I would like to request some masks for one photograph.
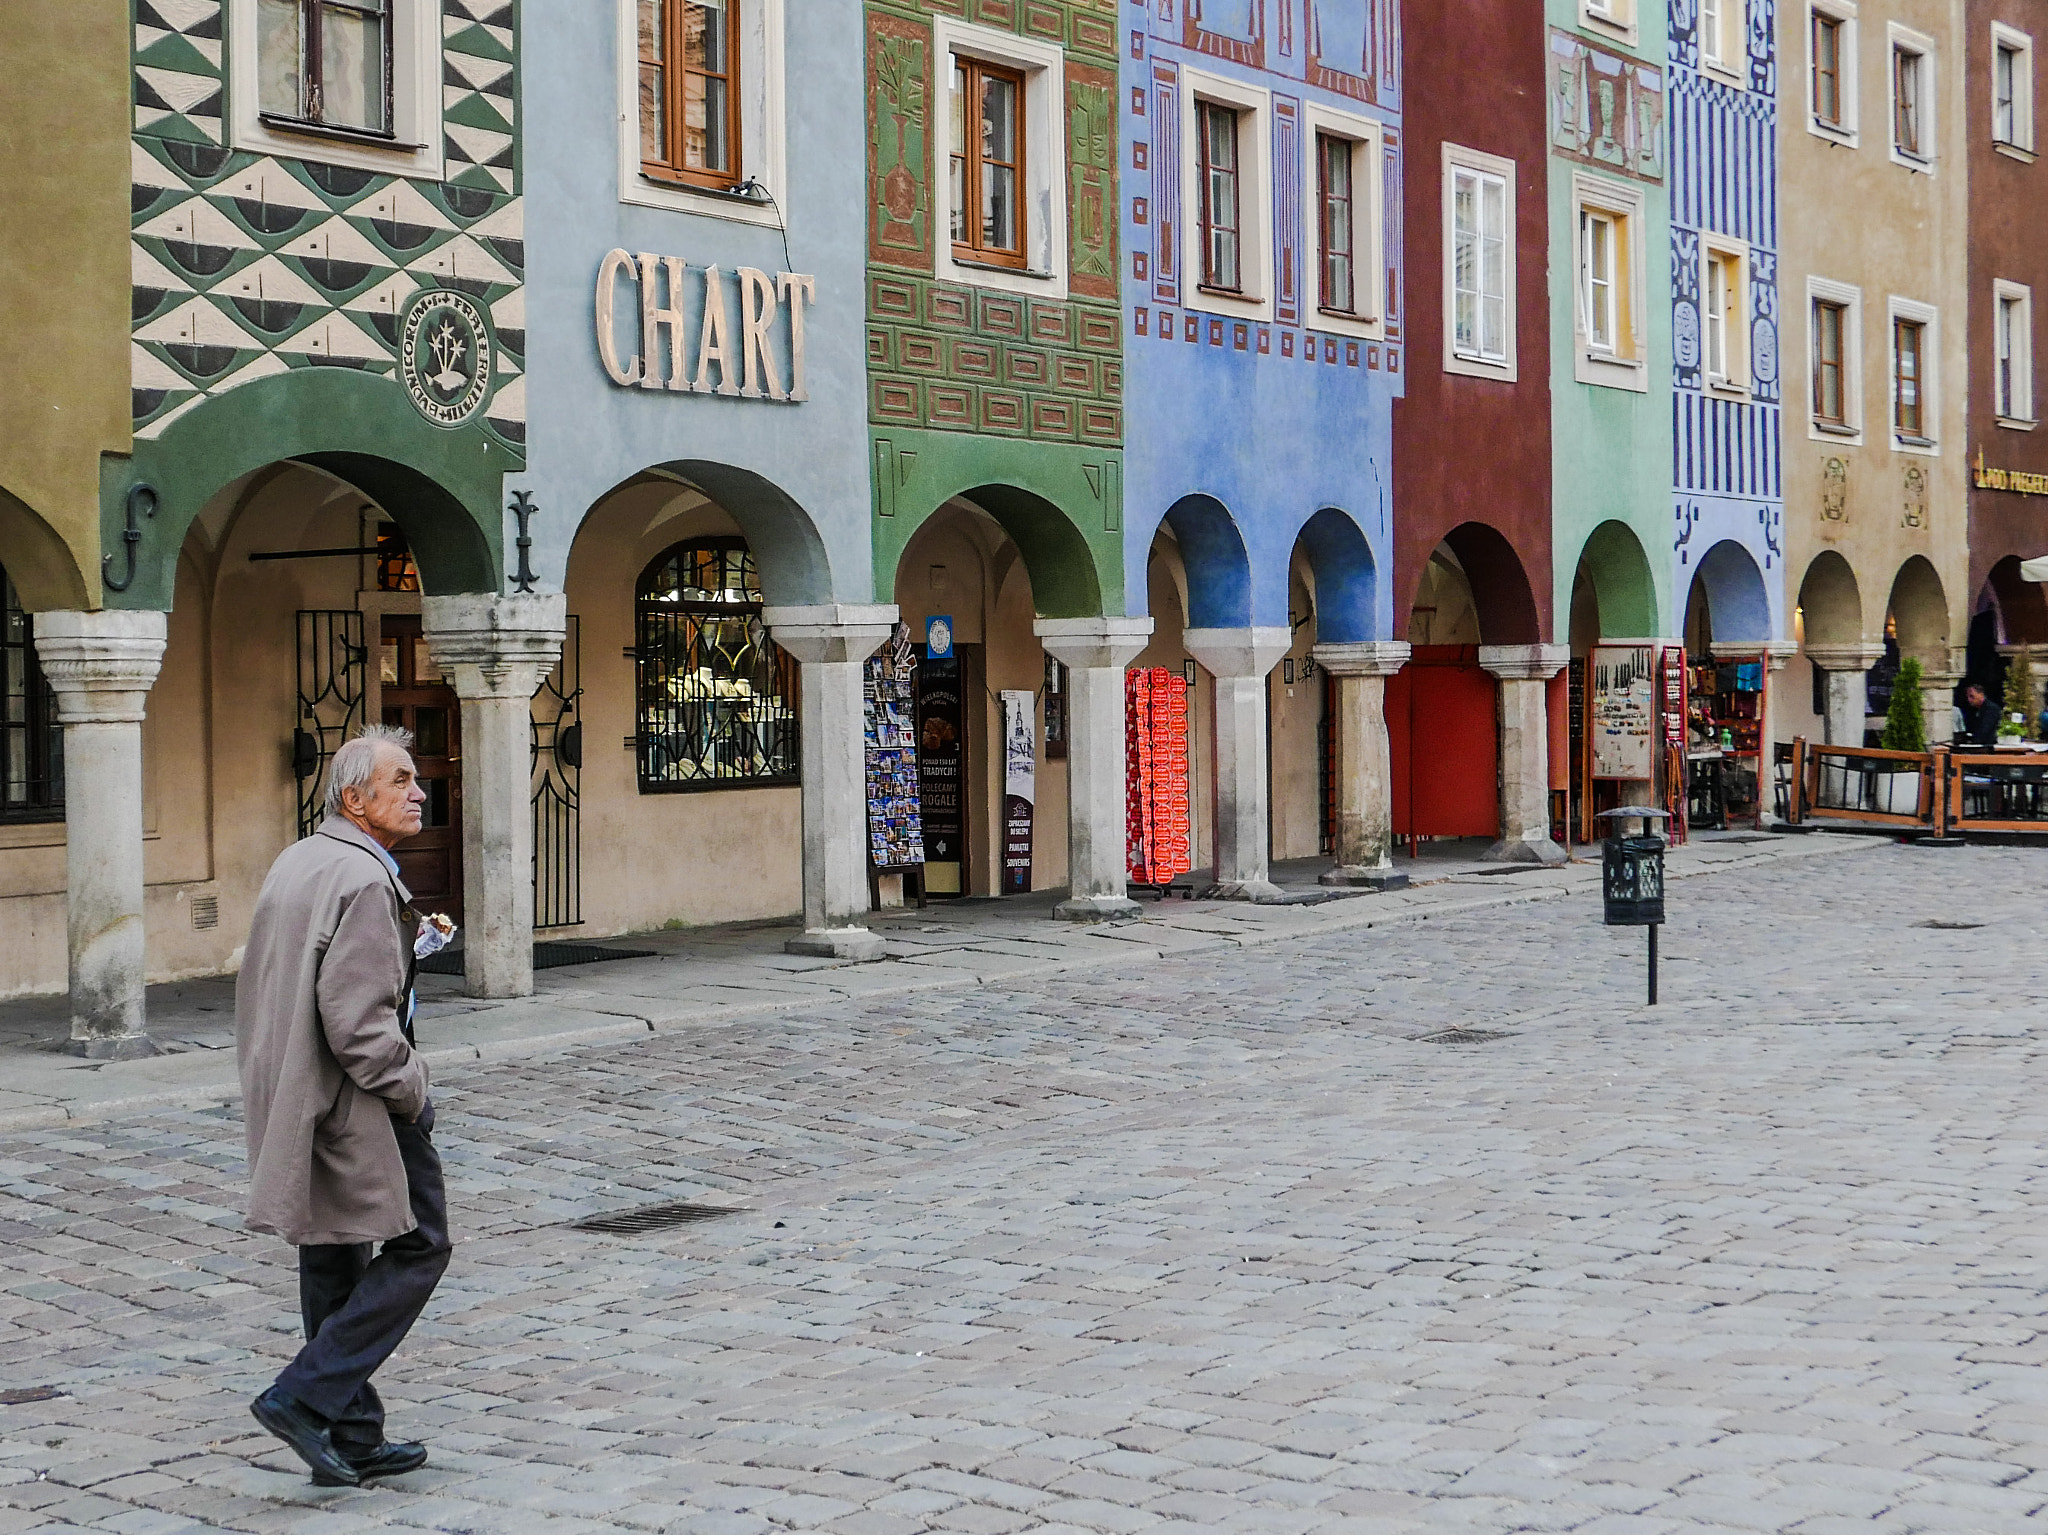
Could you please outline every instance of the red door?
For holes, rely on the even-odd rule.
[[[1478,665],[1476,646],[1417,646],[1407,666],[1388,680],[1386,706],[1391,758],[1394,832],[1398,836],[1499,836],[1497,680]]]

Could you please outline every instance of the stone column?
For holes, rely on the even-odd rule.
[[[1479,665],[1499,679],[1500,839],[1482,855],[1487,860],[1518,863],[1563,864],[1570,859],[1549,835],[1548,730],[1546,683],[1570,662],[1569,646],[1533,644],[1479,647]]]
[[[1399,888],[1408,880],[1392,870],[1391,755],[1385,716],[1385,679],[1404,667],[1412,650],[1405,641],[1321,643],[1312,648],[1313,659],[1337,678],[1337,795],[1335,866],[1320,881],[1329,885],[1366,885],[1381,889]]]
[[[1964,669],[1959,665],[1953,670],[1942,672],[1930,671],[1923,673],[1922,706],[1926,739],[1929,747],[1948,744],[1954,737],[1954,691],[1965,675]],[[2001,698],[1991,698],[1993,705],[2003,704]]]
[[[41,670],[55,694],[63,748],[66,837],[68,972],[71,1024],[70,1052],[94,1059],[126,1059],[156,1053],[145,1031],[144,866],[141,729],[149,690],[157,677],[166,643],[167,621],[163,611],[46,611],[33,615],[34,639]]]
[[[1068,836],[1070,894],[1053,912],[1060,920],[1095,921],[1135,918],[1140,910],[1128,896],[1126,777],[1127,754],[1124,667],[1144,649],[1154,625],[1149,618],[1038,619],[1033,628],[1046,651],[1069,668]]]
[[[899,614],[895,605],[822,605],[763,608],[763,618],[775,642],[800,662],[804,932],[786,943],[788,953],[848,960],[875,960],[884,957],[884,942],[865,925],[869,911],[864,728],[864,661],[891,636]]]
[[[1809,660],[1822,668],[1826,675],[1826,744],[1862,747],[1867,711],[1867,670],[1885,655],[1882,642],[1846,642],[1842,643],[1808,643],[1804,649]]]
[[[533,993],[533,857],[531,798],[532,750],[531,699],[560,656],[566,631],[566,597],[561,593],[467,594],[423,598],[423,630],[431,652],[460,699],[465,990],[480,999],[521,997]]]
[[[1275,901],[1282,893],[1269,879],[1269,846],[1267,732],[1267,676],[1290,647],[1292,634],[1286,626],[1267,627],[1187,629],[1182,638],[1187,651],[1215,678],[1216,841],[1214,898]]]

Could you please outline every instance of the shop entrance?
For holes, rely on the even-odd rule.
[[[1499,836],[1497,681],[1479,666],[1477,645],[1416,645],[1407,664],[1386,682],[1386,715],[1390,746],[1393,831],[1397,838]]]
[[[1696,828],[1725,828],[1734,820],[1761,826],[1770,779],[1767,685],[1769,667],[1764,645],[1770,634],[1769,600],[1755,559],[1737,543],[1724,541],[1713,546],[1701,562],[1688,594],[1684,633],[1687,664],[1684,686],[1686,825]]]
[[[383,723],[413,732],[413,756],[420,783],[427,796],[422,808],[422,831],[395,850],[401,877],[421,910],[446,914],[458,923],[462,922],[462,843],[460,779],[460,720],[458,699],[428,651],[419,617],[387,615],[381,619],[379,670]]]

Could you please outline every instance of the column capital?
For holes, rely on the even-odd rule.
[[[1188,628],[1183,633],[1183,646],[1211,674],[1218,677],[1264,678],[1291,648],[1293,630],[1283,625],[1233,628]]]
[[[166,644],[167,616],[163,611],[106,609],[95,611],[64,610],[35,613],[32,620],[38,665],[56,696],[60,725],[139,723],[144,719],[148,692],[157,678]]]
[[[1337,676],[1390,676],[1401,670],[1411,657],[1412,648],[1406,641],[1318,642],[1311,648],[1311,655],[1322,668]]]
[[[1856,672],[1866,670],[1884,657],[1885,647],[1882,642],[1854,641],[1853,642],[1809,643],[1804,647],[1808,659],[1826,671]]]
[[[559,660],[566,635],[566,595],[561,593],[466,593],[422,598],[423,629],[431,652],[460,698],[530,697]]]
[[[900,615],[894,604],[849,605],[833,604],[763,607],[762,618],[775,642],[802,663],[862,662],[890,639]]]
[[[1150,617],[1088,617],[1065,619],[1037,619],[1033,628],[1045,651],[1072,669],[1122,668],[1144,650],[1155,627]]]
[[[1571,660],[1569,645],[1537,644],[1516,645],[1481,645],[1478,649],[1478,660],[1482,669],[1503,680],[1546,680],[1564,669]]]

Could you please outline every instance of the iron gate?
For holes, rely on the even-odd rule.
[[[542,683],[532,701],[531,807],[533,839],[534,927],[539,930],[580,924],[580,778],[582,736],[580,712],[580,620],[570,615],[561,657],[552,673]]]
[[[292,767],[298,787],[298,836],[311,836],[324,818],[323,803],[328,765],[338,747],[364,724],[367,650],[364,640],[364,614],[353,610],[299,610],[296,616],[297,713],[291,749]]]

